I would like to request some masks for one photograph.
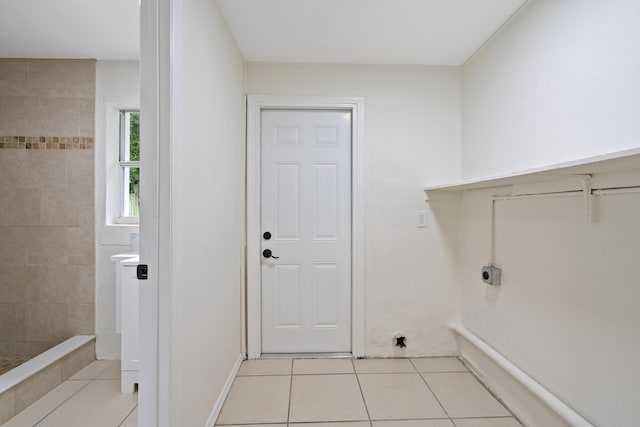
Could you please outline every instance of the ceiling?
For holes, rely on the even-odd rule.
[[[527,0],[262,0],[218,0],[226,20],[245,58],[249,61],[302,62],[392,64],[463,65]]]
[[[130,60],[139,59],[139,0],[0,0],[0,58],[84,58]]]
[[[528,0],[217,0],[226,20],[245,58],[250,61],[449,65],[461,65]],[[64,58],[127,59],[134,60],[139,57],[139,0],[0,0],[0,57],[45,58]]]

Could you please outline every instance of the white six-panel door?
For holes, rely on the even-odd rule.
[[[268,248],[272,253],[272,257],[262,257],[262,353],[312,353],[351,352],[351,113],[331,111],[275,111],[262,111],[261,150],[261,252]],[[263,236],[266,231],[272,235],[268,240]]]

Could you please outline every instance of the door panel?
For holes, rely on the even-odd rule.
[[[338,142],[338,127],[334,126],[328,126],[320,127],[314,127],[314,145],[325,146],[337,146]]]
[[[337,263],[314,263],[313,286],[313,309],[313,326],[325,328],[338,328],[338,300],[339,296],[338,289],[338,281],[339,277],[337,273],[338,267]]]
[[[273,128],[275,135],[274,141],[276,145],[284,146],[299,145],[300,143],[300,128],[296,127],[277,126]]]
[[[273,326],[276,328],[300,328],[300,270],[299,265],[278,265],[275,269],[276,274],[275,283],[276,294],[274,311],[276,315],[276,322]]]
[[[274,196],[275,202],[275,234],[277,239],[294,239],[298,240],[300,236],[300,167],[299,163],[275,163],[275,192]]]
[[[314,240],[336,240],[338,228],[338,199],[338,164],[313,164],[313,206],[312,210],[313,220],[313,236]]]
[[[262,233],[269,231],[272,236],[269,240],[263,238],[261,250],[270,249],[275,257],[262,259],[262,353],[351,352],[351,116],[349,112],[325,111],[278,111],[262,111],[261,151],[262,161],[261,211]]]

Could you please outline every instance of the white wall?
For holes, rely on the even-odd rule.
[[[428,209],[422,189],[426,182],[459,180],[460,132],[460,71],[455,69],[408,66],[314,65],[273,63],[249,63],[247,70],[247,94],[334,96],[364,96],[365,112],[365,137],[364,141],[365,171],[365,323],[366,332],[365,351],[366,356],[440,355],[457,353],[455,338],[446,328],[446,323],[456,317],[457,307],[452,248],[444,238],[443,229],[455,227],[456,211],[435,215],[429,212],[429,228],[416,229],[416,210]],[[408,349],[398,352],[392,345],[392,336],[398,330],[408,335]]]
[[[597,197],[595,202],[596,224],[585,224],[581,198],[565,198],[501,201],[496,203],[496,264],[503,269],[502,285],[496,289],[481,284],[478,273],[489,257],[489,196],[510,191],[508,187],[464,193],[461,201],[459,243],[459,283],[461,295],[461,319],[464,325],[595,425],[636,426],[640,411],[638,387],[640,350],[638,337],[640,288],[638,284],[640,251],[640,198],[638,194]],[[467,178],[498,174],[601,154],[640,146],[640,86],[637,81],[640,74],[640,3],[633,1],[610,1],[536,0],[465,67],[463,73],[463,116],[462,175]],[[507,401],[525,396],[471,349],[463,347],[463,354],[479,365]],[[545,411],[515,404],[515,408],[529,425],[556,425]],[[594,188],[609,182],[624,186],[640,184],[640,173],[617,177],[594,175]]]
[[[243,104],[244,61],[222,18],[216,2],[208,0],[173,2],[173,42],[171,120],[172,135],[170,168],[160,172],[171,176],[171,241],[159,249],[170,251],[171,289],[171,315],[170,426],[204,426],[241,351],[241,294],[243,263],[244,203],[244,111]]]
[[[120,335],[115,332],[115,266],[110,260],[110,255],[129,251],[129,233],[138,233],[138,227],[130,225],[116,225],[114,221],[117,213],[117,165],[119,145],[119,111],[123,109],[140,109],[140,87],[139,65],[137,61],[97,61],[96,66],[95,146],[95,198],[96,245],[96,354],[98,359],[120,359]]]
[[[640,146],[640,122],[637,111],[640,107],[640,86],[637,79],[640,72],[640,2],[632,0],[535,0],[501,34],[463,68],[463,124],[462,173],[464,178],[487,176],[607,153]]]
[[[487,264],[489,247],[489,196],[507,189],[466,192],[462,199],[460,244],[461,320],[464,325],[595,425],[633,426],[640,415],[638,381],[640,377],[640,342],[637,338],[640,313],[636,305],[640,298],[639,276],[640,194],[600,196],[595,198],[596,224],[584,223],[583,199],[579,198],[563,198],[496,201],[496,265],[503,269],[501,287],[489,287],[481,283],[479,276],[481,266]],[[640,173],[634,183],[640,185]]]

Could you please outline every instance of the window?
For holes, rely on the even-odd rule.
[[[127,223],[139,223],[139,191],[140,169],[140,115],[139,111],[123,111],[120,111],[120,138],[119,161],[119,217],[118,222]]]

